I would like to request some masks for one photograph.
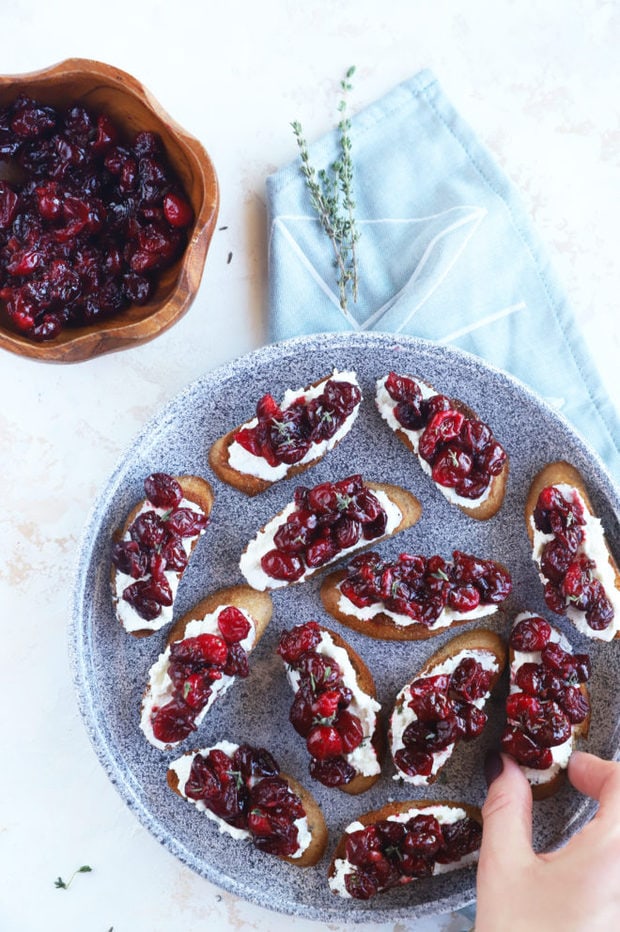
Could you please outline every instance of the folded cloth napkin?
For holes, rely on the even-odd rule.
[[[312,209],[299,159],[268,177],[270,325],[273,341],[310,333],[369,329],[417,336],[459,347],[518,377],[562,413],[601,456],[615,479],[620,482],[620,422],[576,326],[567,298],[551,269],[549,259],[513,185],[447,99],[433,74],[425,69],[352,118],[351,133],[360,274],[358,301],[349,300],[346,314],[340,307],[331,246]],[[310,163],[318,169],[329,167],[338,156],[339,136],[335,131],[310,147]]]

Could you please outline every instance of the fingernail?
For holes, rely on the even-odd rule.
[[[499,753],[495,750],[492,750],[487,753],[484,764],[484,773],[487,785],[488,788],[496,778],[499,777],[503,770],[503,761]]]

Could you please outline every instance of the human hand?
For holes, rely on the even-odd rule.
[[[505,754],[488,760],[487,777],[490,783],[487,799],[482,810],[484,824],[477,876],[477,903],[476,932],[610,932],[620,927],[620,765],[583,752],[574,752],[569,762],[568,775],[574,788],[600,802],[595,817],[561,849],[547,854],[536,854],[532,848],[532,797],[529,783],[516,763]]]

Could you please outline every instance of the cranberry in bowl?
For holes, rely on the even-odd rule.
[[[0,346],[17,354],[44,361],[73,362],[146,342],[166,330],[186,312],[197,293],[218,211],[219,193],[215,169],[202,144],[173,121],[134,77],[112,66],[87,59],[70,59],[42,71],[0,78]]]

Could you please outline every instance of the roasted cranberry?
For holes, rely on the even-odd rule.
[[[363,728],[359,717],[346,709],[342,709],[338,714],[336,719],[334,725],[341,739],[343,752],[349,754],[362,743],[364,736]]]
[[[165,509],[177,508],[183,497],[183,491],[178,481],[173,477],[167,474],[160,472],[156,472],[147,477],[144,482],[144,487],[147,498],[155,507]]]
[[[501,743],[502,749],[516,759],[522,765],[536,769],[546,770],[553,764],[553,758],[550,749],[539,746],[534,739],[527,735],[517,727],[508,725],[502,736]]]
[[[113,563],[119,571],[138,579],[145,575],[148,565],[148,557],[145,551],[142,550],[137,542],[133,540],[117,542],[113,547],[112,556]]]
[[[406,748],[412,748],[433,753],[445,749],[456,741],[459,730],[456,716],[452,713],[450,717],[441,719],[435,722],[412,721],[405,729],[402,736],[402,741]]]
[[[413,747],[405,747],[395,752],[394,760],[398,769],[410,776],[430,776],[432,772],[433,762],[433,757],[431,753],[417,749]]]
[[[343,752],[343,741],[339,732],[335,727],[327,725],[317,725],[312,728],[307,738],[307,748],[312,757],[320,761],[340,756]]]
[[[286,663],[295,663],[303,653],[312,649],[318,644],[321,639],[321,630],[319,625],[314,620],[301,625],[299,625],[288,631],[283,632],[277,651]]]
[[[319,760],[313,757],[310,761],[309,770],[311,776],[326,786],[331,787],[341,786],[350,782],[356,776],[356,771],[348,761],[343,757],[337,757],[324,760]]]
[[[424,722],[428,721],[433,722],[450,716],[452,712],[452,706],[447,694],[450,683],[450,676],[446,674],[418,678],[409,687],[409,704],[419,720]]]
[[[292,554],[286,553],[274,548],[263,555],[261,559],[261,567],[267,575],[274,579],[283,580],[287,582],[293,582],[302,577],[304,573],[304,565],[302,561],[299,557]]]
[[[249,665],[247,653],[240,643],[231,643],[228,647],[228,651],[226,660],[222,668],[223,673],[228,676],[237,676],[245,678],[249,675]]]
[[[510,637],[510,645],[515,651],[528,652],[537,652],[542,651],[549,641],[551,633],[551,628],[548,622],[539,616],[532,616],[521,619],[513,628]]]
[[[467,702],[472,702],[483,697],[488,693],[492,674],[483,668],[481,664],[473,658],[467,657],[461,660],[451,677],[450,684],[450,693],[458,699]]]
[[[220,611],[218,615],[218,626],[225,640],[229,645],[235,642],[240,642],[246,638],[251,628],[251,625],[248,619],[239,609],[234,606],[228,606]]]
[[[482,841],[482,827],[476,820],[467,817],[452,823],[448,823],[442,826],[442,831],[444,847],[442,851],[438,852],[436,859],[438,863],[448,863],[459,860],[468,854],[479,849]]]
[[[157,740],[166,744],[176,743],[182,741],[196,728],[193,715],[186,703],[180,700],[172,700],[164,706],[154,711],[151,720],[153,732]]]

